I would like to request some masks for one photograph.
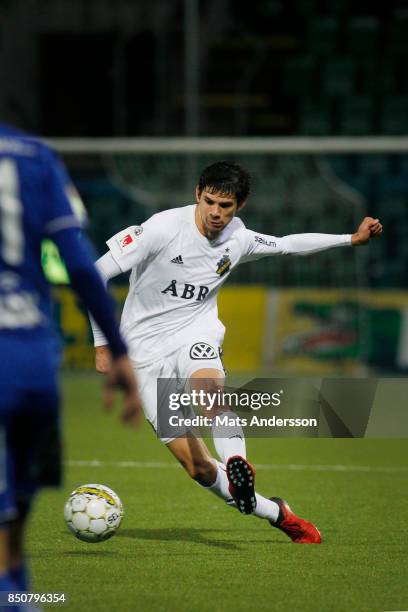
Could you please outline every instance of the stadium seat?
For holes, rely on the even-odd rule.
[[[400,55],[405,55],[408,51],[408,9],[406,8],[396,10],[388,27],[388,33],[386,47],[389,54],[393,56]]]
[[[330,102],[318,100],[306,100],[301,102],[300,106],[298,130],[300,134],[307,135],[329,135],[332,131],[332,118]]]
[[[286,61],[283,72],[282,79],[282,89],[285,94],[290,95],[294,95],[302,97],[312,95],[315,89],[316,63],[316,59],[311,55],[305,55],[303,56],[297,56]]]
[[[353,94],[355,89],[355,83],[356,67],[352,58],[345,56],[336,56],[327,59],[323,67],[322,74],[322,85],[323,93],[329,96],[344,96]]]
[[[391,97],[391,96],[384,99],[381,112],[380,121],[380,132],[384,134],[406,134],[408,131],[408,96],[397,96]]]
[[[208,55],[207,60],[204,65],[206,69],[203,71],[202,78],[203,84],[207,84],[208,91],[218,93],[231,91],[233,83],[239,80],[245,67],[254,60],[256,48],[256,39],[252,36],[239,36],[234,32],[230,32],[211,41],[208,48]]]
[[[289,3],[285,3],[287,6],[287,10],[296,18],[307,18],[318,13],[318,8],[319,0],[293,0]]]
[[[392,61],[387,56],[379,59],[364,57],[358,63],[357,71],[358,75],[358,87],[360,92],[365,95],[387,94],[396,91],[397,87],[396,68]]]
[[[349,20],[346,32],[346,51],[352,55],[374,57],[375,57],[379,49],[379,40],[380,30],[378,20],[373,16],[364,16],[360,17],[354,17]]]
[[[353,0],[326,0],[325,5],[326,10],[329,14],[336,15],[344,15],[350,11],[350,6]]]
[[[354,97],[341,101],[339,105],[339,133],[346,135],[361,135],[373,133],[373,116],[374,106],[372,97]]]
[[[338,41],[339,22],[337,18],[333,17],[319,17],[313,19],[309,25],[308,38],[308,49],[313,53],[323,55],[333,53],[336,49]]]

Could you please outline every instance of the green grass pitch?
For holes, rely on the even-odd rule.
[[[43,492],[36,503],[28,531],[28,545],[35,590],[43,592],[66,591],[70,601],[63,609],[82,611],[215,611],[281,610],[290,611],[379,611],[408,609],[407,542],[408,440],[253,439],[248,441],[248,456],[257,469],[257,488],[260,493],[285,497],[297,513],[316,522],[325,541],[321,546],[293,545],[286,536],[255,517],[241,515],[190,481],[145,423],[138,430],[123,427],[115,415],[101,412],[99,380],[93,375],[64,375],[64,404],[66,463],[64,487],[60,490]],[[111,487],[121,496],[125,509],[124,523],[116,535],[105,543],[89,544],[78,541],[68,532],[62,517],[63,504],[73,487],[89,482],[101,482]],[[125,461],[148,463],[147,467],[114,465]],[[78,465],[75,461],[103,461],[101,466]],[[318,466],[346,466],[324,470]]]

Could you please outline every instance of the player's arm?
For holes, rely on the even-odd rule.
[[[130,226],[111,237],[107,242],[109,249],[95,264],[105,286],[110,279],[120,274],[125,273],[155,256],[162,242],[164,229],[154,216],[140,226]],[[97,372],[105,374],[109,372],[111,363],[111,357],[109,347],[103,332],[91,316],[91,325],[94,337],[95,353],[95,365]]]
[[[91,326],[94,338],[95,354],[95,367],[97,372],[100,373],[107,374],[110,370],[112,358],[106,338],[100,327],[98,325],[93,317],[91,315],[90,320]],[[122,273],[122,272],[118,265],[115,261],[110,251],[107,251],[95,264],[95,266],[98,271],[103,283],[104,283],[105,287],[110,279]]]
[[[112,400],[113,387],[120,387],[124,393],[124,410],[121,417],[126,421],[135,420],[141,413],[141,405],[134,374],[127,353],[126,347],[120,335],[111,301],[94,266],[89,244],[79,231],[80,223],[66,194],[67,176],[64,168],[57,157],[45,146],[42,150],[43,160],[43,184],[44,194],[42,215],[44,237],[51,238],[57,245],[66,265],[73,287],[90,311],[108,339],[114,358],[113,366],[105,382],[105,402],[108,406]]]
[[[127,355],[127,348],[120,334],[115,317],[113,304],[93,264],[90,247],[87,241],[83,236],[79,236],[77,229],[69,228],[53,233],[53,239],[57,245],[63,258],[69,274],[72,286],[81,299],[103,333],[109,346],[112,359],[112,365],[105,383],[105,404],[109,407],[112,403],[114,386],[122,388],[125,394],[124,409],[121,417],[125,422],[137,419],[141,413],[141,405],[133,369]]]
[[[246,229],[245,232],[246,243],[241,262],[253,260],[272,255],[295,255],[304,256],[339,247],[356,246],[367,243],[370,238],[381,235],[382,231],[382,226],[378,219],[374,219],[370,217],[366,217],[360,225],[357,231],[353,234],[332,234],[314,233],[294,234],[281,237],[277,237],[258,233]]]

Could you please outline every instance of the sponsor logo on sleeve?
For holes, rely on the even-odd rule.
[[[118,243],[120,247],[122,250],[131,245],[135,242],[135,237],[139,236],[143,231],[143,227],[139,226],[136,226],[131,232],[122,237],[123,238],[118,239]]]
[[[254,240],[255,238],[255,242],[256,242],[269,247],[276,247],[276,242],[275,242],[271,240],[266,240],[265,238],[255,235]]]
[[[119,240],[120,247],[123,248],[127,246],[128,246],[134,242],[134,240],[131,234],[128,234]]]

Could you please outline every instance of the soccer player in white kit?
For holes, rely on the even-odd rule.
[[[129,355],[136,371],[145,414],[152,427],[157,431],[157,378],[188,379],[190,388],[212,390],[223,389],[225,374],[221,357],[221,350],[225,328],[218,318],[217,293],[231,272],[239,264],[272,255],[306,255],[336,247],[345,248],[367,243],[371,237],[382,234],[382,227],[378,219],[365,217],[355,234],[340,235],[324,234],[298,234],[281,237],[266,235],[249,230],[235,214],[245,205],[250,189],[250,175],[238,163],[222,161],[212,164],[203,170],[196,189],[196,204],[167,210],[154,215],[140,226],[128,227],[108,240],[109,251],[95,263],[106,282],[114,276],[130,271],[129,290],[122,315],[121,330],[129,348]],[[180,437],[162,439],[190,476],[200,484],[245,514],[254,514],[285,532],[296,543],[321,543],[320,533],[313,524],[296,516],[283,499],[276,497],[268,499],[255,492],[255,471],[246,458],[245,440],[242,428],[238,423],[228,428],[228,437],[217,437],[217,428],[213,427],[214,446],[222,462],[215,460],[202,440],[191,431]],[[105,338],[92,320],[96,351],[96,370],[107,374],[110,364],[110,356]]]

